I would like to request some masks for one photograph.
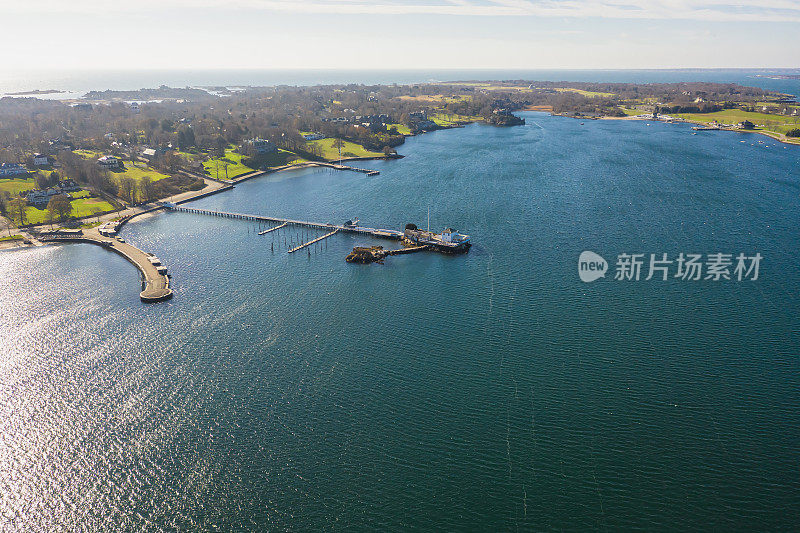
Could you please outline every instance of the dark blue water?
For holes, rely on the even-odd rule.
[[[451,225],[472,235],[474,246],[464,257],[421,254],[388,258],[385,265],[349,265],[343,259],[354,245],[383,243],[339,234],[307,253],[286,254],[283,238],[298,240],[300,230],[257,236],[258,224],[182,213],[162,214],[127,225],[123,237],[162,258],[172,274],[176,296],[168,303],[146,306],[138,302],[138,273],[118,257],[85,244],[0,254],[3,280],[0,374],[0,515],[9,530],[148,529],[397,529],[450,530],[640,529],[789,530],[797,528],[800,488],[797,460],[800,444],[800,320],[797,225],[800,220],[800,150],[751,134],[710,132],[692,136],[688,126],[624,121],[579,121],[530,113],[525,127],[501,129],[477,125],[410,138],[399,161],[359,163],[381,171],[380,176],[310,170],[286,172],[240,184],[234,190],[192,203],[203,207],[336,222],[358,215],[365,224],[398,229],[408,222],[424,224],[429,206],[433,228]],[[577,256],[591,249],[613,263],[618,253],[760,253],[764,256],[758,281],[598,281],[585,285],[577,276]]]
[[[39,95],[40,98],[76,98],[91,90],[134,90],[146,87],[157,87],[163,84],[174,87],[197,86],[258,86],[336,84],[350,83],[367,84],[404,84],[449,81],[480,80],[523,80],[629,83],[654,83],[701,82],[734,83],[800,96],[800,79],[772,79],[776,74],[800,75],[800,69],[697,69],[651,70],[517,70],[502,69],[370,70],[188,70],[159,70],[27,71],[7,72],[0,82],[0,94],[39,89],[67,91],[62,94]]]

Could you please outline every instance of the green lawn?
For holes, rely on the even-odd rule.
[[[148,175],[153,182],[169,177],[168,176],[151,168],[144,163],[138,162],[134,165],[131,161],[125,161],[125,171],[112,171],[111,174],[113,179],[118,179],[122,177],[129,177],[133,178],[137,181]]]
[[[225,158],[213,158],[203,163],[205,169],[211,177],[219,179],[231,179],[254,171],[256,170],[242,163],[243,156],[229,148],[225,150]],[[228,163],[227,170],[227,177],[226,170],[224,163]]]
[[[201,159],[208,155],[206,152],[200,151],[189,152],[183,151],[176,151],[177,154],[185,158],[190,161],[200,160]]]
[[[327,160],[335,160],[339,158],[339,154],[338,149],[333,147],[334,138],[327,138],[313,141],[308,141],[306,144],[310,151],[311,146],[315,146],[319,147],[321,156]],[[367,150],[362,146],[345,140],[342,149],[342,157],[372,157],[383,156],[384,154]]]
[[[96,160],[100,158],[103,154],[99,152],[91,150],[81,149],[77,149],[73,151],[73,152],[83,157],[83,158]]]
[[[398,132],[399,133],[405,135],[410,135],[411,131],[409,127],[403,124],[396,123],[394,124],[387,124],[387,129],[391,129],[392,127],[396,127]]]
[[[482,117],[475,117],[463,115],[444,113],[439,113],[429,116],[429,119],[439,126],[446,127],[460,124],[461,123],[479,120]]]
[[[647,112],[637,109],[633,109],[624,107],[620,107],[621,110],[628,116],[633,116],[645,114]]]
[[[138,162],[134,163],[126,159],[119,159],[123,162],[125,169],[118,171],[111,171],[111,178],[116,181],[123,177],[130,177],[138,181],[145,176],[149,176],[152,182],[154,182],[169,176],[153,169],[143,162]],[[91,161],[95,161],[103,155],[98,152],[89,150],[76,150],[73,152]]]
[[[610,97],[614,96],[614,93],[602,92],[591,91],[583,90],[575,88],[555,88],[556,91],[561,92],[574,92],[590,98],[601,97]]]
[[[21,192],[36,189],[35,179],[31,178],[24,179],[20,178],[0,178],[0,191],[8,192],[13,196],[17,195]]]
[[[700,122],[710,123],[715,120],[718,122],[726,124],[734,124],[746,120],[765,130],[784,134],[788,131],[794,128],[800,128],[800,117],[793,117],[787,116],[744,111],[739,109],[730,109],[712,113],[702,113],[678,114],[675,116],[688,120]]]
[[[72,207],[72,215],[78,218],[94,215],[96,213],[112,211],[115,207],[108,202],[100,198],[92,197],[74,199],[71,203]]]
[[[115,208],[108,202],[99,198],[93,197],[87,197],[83,198],[75,199],[71,201],[72,209],[71,216],[79,218],[95,215],[95,212],[99,213],[111,211]],[[27,224],[43,224],[49,222],[49,213],[46,208],[40,209],[29,205],[26,209]]]
[[[23,240],[23,237],[20,235],[18,235],[14,234],[16,235],[4,236],[0,237],[0,242],[5,241],[12,241]]]

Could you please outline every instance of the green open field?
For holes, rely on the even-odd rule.
[[[734,124],[746,120],[765,130],[784,134],[788,131],[794,128],[800,128],[800,117],[794,117],[743,111],[738,109],[729,109],[711,113],[694,113],[678,114],[675,116],[688,120],[699,122],[710,123],[715,120],[718,122],[726,124]]]
[[[153,182],[166,178],[168,176],[149,167],[146,163],[140,162],[133,163],[129,160],[122,160],[124,164],[124,170],[114,171],[111,172],[111,178],[117,181],[123,177],[130,177],[138,181],[148,175]],[[95,161],[103,155],[98,152],[90,150],[76,150],[73,152],[87,159]]]
[[[318,146],[322,157],[327,160],[335,160],[339,158],[339,154],[338,149],[333,147],[334,138],[327,138],[314,141],[309,141],[305,144],[310,147],[314,145]],[[372,157],[383,156],[382,153],[369,151],[362,146],[348,141],[344,141],[344,145],[342,149],[342,157]]]
[[[194,150],[196,151],[176,151],[177,154],[187,159],[188,160],[192,161],[204,158],[208,153],[201,151]]]
[[[99,152],[91,150],[83,149],[77,149],[73,152],[87,159],[91,159],[96,160],[100,158],[103,154]]]
[[[13,235],[0,237],[0,242],[7,241],[12,241],[23,240],[23,236],[16,234]]]
[[[419,95],[415,96],[407,95],[400,96],[399,99],[407,101],[433,102],[434,103],[455,103],[471,99],[471,96],[463,95],[449,95],[437,94],[435,95]]]
[[[13,196],[17,195],[21,192],[31,190],[36,188],[35,180],[31,178],[24,179],[20,178],[0,178],[0,191],[7,192]]]
[[[114,207],[108,202],[99,198],[93,197],[86,197],[73,200],[71,203],[72,209],[71,216],[79,218],[95,215],[96,211],[98,213],[113,211]],[[46,208],[40,209],[30,206],[26,207],[26,216],[28,224],[41,224],[49,222],[49,213]]]
[[[601,97],[610,97],[614,96],[614,93],[590,91],[573,88],[555,88],[556,91],[561,92],[572,92],[577,93],[590,98]]]
[[[387,129],[391,129],[392,127],[396,127],[398,132],[399,133],[405,135],[410,135],[411,131],[409,127],[403,124],[396,123],[394,124],[387,124]]]
[[[446,127],[456,125],[461,123],[479,120],[481,119],[481,117],[444,113],[437,113],[433,115],[429,115],[429,119],[431,120],[439,126]]]
[[[112,171],[111,173],[112,179],[118,179],[122,177],[130,177],[138,181],[148,175],[153,182],[169,177],[167,175],[157,171],[148,166],[144,163],[138,161],[135,165],[130,161],[125,161],[125,171]]]
[[[211,177],[219,179],[231,179],[254,171],[256,170],[242,163],[243,156],[229,148],[225,150],[225,157],[221,158],[212,158],[202,164]],[[223,163],[227,163],[227,177],[225,167]]]
[[[644,114],[647,112],[637,109],[633,109],[624,107],[620,107],[620,109],[626,114],[624,115],[633,116]]]
[[[72,215],[78,218],[94,215],[95,213],[112,211],[114,208],[112,204],[100,198],[94,197],[86,197],[73,200],[71,203],[72,207]]]

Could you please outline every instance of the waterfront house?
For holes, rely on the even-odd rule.
[[[0,163],[0,177],[12,176],[14,175],[27,174],[27,170],[19,164],[15,163]]]
[[[268,140],[258,138],[254,138],[246,141],[245,142],[251,146],[257,153],[262,154],[266,154],[276,152],[278,151],[278,148]]]

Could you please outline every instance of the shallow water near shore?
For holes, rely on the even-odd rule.
[[[525,112],[526,126],[503,129],[477,125],[413,137],[400,149],[402,160],[359,162],[357,166],[381,170],[378,176],[313,169],[283,172],[239,184],[233,190],[187,204],[196,207],[337,223],[358,215],[364,225],[401,230],[408,221],[424,227],[429,207],[433,229],[451,226],[472,236],[474,248],[462,257],[425,253],[387,258],[385,265],[351,265],[343,260],[354,245],[388,245],[385,241],[337,234],[307,252],[285,253],[307,231],[294,229],[257,236],[266,227],[246,221],[172,212],[132,222],[121,233],[126,240],[160,257],[173,276],[174,300],[153,306],[139,303],[139,272],[119,257],[89,244],[0,252],[0,273],[5,281],[0,318],[0,518],[9,530],[156,530],[176,528],[527,530],[609,528],[786,530],[796,526],[800,494],[797,460],[800,444],[800,319],[797,226],[800,216],[800,149],[747,133],[692,132],[689,125],[618,121],[580,121]],[[614,281],[613,264],[620,253],[760,253],[764,257],[758,281]],[[611,264],[605,279],[583,284],[577,274],[577,258],[584,249],[597,252]]]

